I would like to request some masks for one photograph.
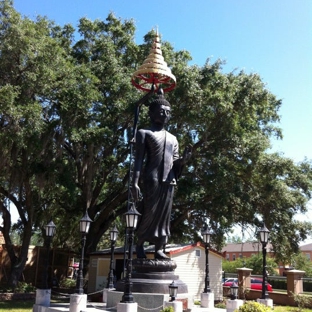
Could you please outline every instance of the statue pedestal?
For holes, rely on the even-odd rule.
[[[169,294],[169,286],[174,279],[176,285],[178,286],[178,294],[181,293],[185,294],[189,292],[186,284],[179,280],[179,276],[174,274],[174,269],[176,268],[176,264],[173,260],[143,259],[133,259],[133,271],[131,275],[132,288],[132,292],[141,293],[147,293]],[[119,280],[116,285],[116,290],[123,292],[124,290],[124,280]]]

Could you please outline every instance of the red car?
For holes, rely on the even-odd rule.
[[[251,289],[258,290],[262,290],[262,279],[260,278],[251,278]],[[238,279],[236,278],[227,278],[223,284],[223,286],[226,286],[231,287],[233,283],[233,282],[238,283]],[[273,291],[272,286],[271,284],[267,283],[266,282],[267,290],[268,291]]]

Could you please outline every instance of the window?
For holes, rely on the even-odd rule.
[[[236,259],[236,254],[233,254],[232,256],[232,260],[235,261]]]
[[[200,257],[201,255],[201,250],[197,249],[195,251],[195,255],[196,257]]]
[[[242,258],[242,254],[240,252],[239,257],[241,260]]]
[[[309,261],[310,259],[310,253],[306,253],[306,257]]]
[[[226,254],[226,260],[230,260],[229,254]]]

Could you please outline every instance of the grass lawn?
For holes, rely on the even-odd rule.
[[[14,300],[10,300],[12,301],[4,301],[0,302],[0,312],[10,311],[19,312],[32,312],[34,301],[32,300],[20,301]]]

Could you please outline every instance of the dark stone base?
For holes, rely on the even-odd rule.
[[[179,281],[179,276],[174,274],[174,270],[176,267],[176,263],[171,260],[167,260],[135,259],[133,262],[134,271],[133,269],[131,280],[132,284],[132,292],[143,293],[150,293],[169,294],[169,285],[174,281],[178,288],[178,293],[183,294],[188,293],[187,285],[180,280]],[[125,280],[119,280],[116,285],[116,291],[124,291]]]

